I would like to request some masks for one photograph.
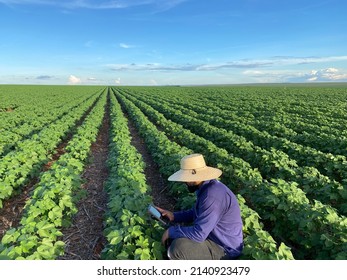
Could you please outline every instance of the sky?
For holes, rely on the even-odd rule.
[[[219,84],[324,82],[347,82],[347,0],[158,0],[70,0],[0,0],[0,84],[62,84],[97,85],[186,85]]]

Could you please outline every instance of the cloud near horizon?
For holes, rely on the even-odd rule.
[[[73,85],[80,84],[82,82],[81,79],[73,75],[70,75],[68,80],[68,84]]]
[[[316,70],[312,70],[308,75],[308,81],[337,81],[346,80],[347,82],[347,73],[342,73],[339,69],[333,68],[331,66],[331,68]]]
[[[39,80],[49,80],[53,78],[54,78],[54,76],[46,75],[39,75],[41,76],[37,76],[36,79]]]
[[[214,71],[219,69],[238,68],[258,68],[256,67],[271,65],[270,63],[264,62],[250,62],[245,61],[241,62],[229,62],[218,64],[190,64],[190,63],[179,65],[165,65],[157,63],[138,64],[134,63],[128,64],[111,64],[105,66],[113,71]]]
[[[343,82],[347,82],[347,70],[342,70],[335,68],[331,67],[327,68],[318,70],[309,70],[305,72],[302,72],[290,70],[271,70],[267,71],[259,70],[247,70],[243,72],[243,75],[254,78],[258,82],[270,82],[268,83],[277,82],[337,82],[335,81]]]
[[[324,62],[330,62],[347,61],[347,56],[334,56],[330,57],[274,57],[267,59],[258,60],[256,59],[252,60],[250,59],[238,60],[215,64],[190,64],[190,63],[174,65],[168,65],[157,63],[135,64],[137,63],[125,64],[109,64],[105,66],[110,70],[115,71],[213,71],[227,69],[252,69],[256,68],[277,66],[292,65],[312,64]]]

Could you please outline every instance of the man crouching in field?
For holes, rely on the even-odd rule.
[[[231,190],[216,179],[223,173],[219,169],[207,166],[203,157],[201,154],[193,154],[181,158],[181,169],[168,178],[169,181],[174,181],[185,182],[190,192],[195,192],[197,197],[196,205],[191,209],[186,211],[173,212],[157,207],[161,214],[177,225],[168,228],[164,233],[162,237],[162,243],[165,244],[170,239],[172,242],[168,249],[168,257],[173,260],[182,259],[198,260],[221,259],[235,259],[241,255],[243,247],[242,222],[240,212],[240,208],[236,197]],[[192,223],[191,227],[178,225],[180,223]]]

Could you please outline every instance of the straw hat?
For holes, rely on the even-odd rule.
[[[210,167],[206,165],[204,158],[201,154],[192,154],[182,158],[180,163],[181,169],[169,177],[168,180],[171,181],[189,182],[210,180],[218,178],[222,173],[222,171],[216,168]]]

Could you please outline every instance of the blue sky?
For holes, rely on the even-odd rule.
[[[0,0],[0,84],[67,84],[148,85],[223,84],[295,82],[347,82],[347,1],[343,0],[213,0],[121,0],[117,1],[75,0]]]

